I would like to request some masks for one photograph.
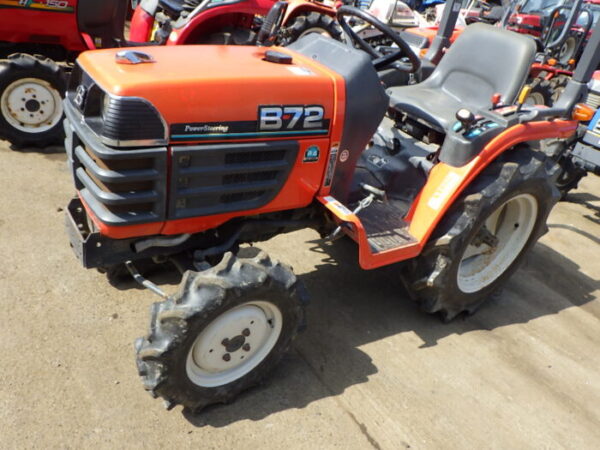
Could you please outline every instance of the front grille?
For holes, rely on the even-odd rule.
[[[66,139],[65,144],[69,157],[69,164],[73,172],[76,187],[85,202],[101,221],[109,225],[125,225],[154,222],[164,220],[166,208],[166,183],[167,149],[163,147],[130,149],[126,152],[108,147],[101,144],[86,125],[76,120],[71,105],[66,104],[65,111],[69,120],[65,122]]]
[[[273,199],[282,188],[295,162],[299,147],[297,141],[274,141],[261,143],[204,145],[172,147],[171,197],[168,214],[169,219],[177,219],[253,209],[263,206]]]

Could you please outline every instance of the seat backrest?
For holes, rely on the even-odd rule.
[[[118,46],[119,42],[124,42],[124,27],[127,13],[129,6],[129,0],[79,0],[77,6],[77,16],[79,31],[88,34],[96,40],[100,39],[102,48]]]
[[[512,104],[516,99],[528,75],[536,53],[536,46],[533,40],[527,36],[482,23],[477,23],[466,27],[464,31],[449,49],[430,77],[422,84],[432,88],[441,89],[447,94],[474,108],[487,109],[491,106],[491,96],[496,93],[500,93],[503,103]]]

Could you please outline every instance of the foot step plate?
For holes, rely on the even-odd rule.
[[[358,214],[367,234],[369,243],[373,252],[377,253],[394,249],[416,242],[415,238],[411,236],[408,230],[408,223],[401,218],[405,215],[405,211],[395,207],[391,203],[375,202]]]

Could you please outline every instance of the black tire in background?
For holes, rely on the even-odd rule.
[[[62,101],[67,86],[65,73],[56,63],[49,59],[41,56],[18,53],[10,55],[8,59],[0,61],[0,139],[7,139],[15,148],[32,147],[44,147],[55,144],[60,144],[64,140]],[[51,114],[50,119],[40,123],[40,126],[49,128],[43,131],[37,131],[34,126],[28,128],[25,124],[17,125],[18,120],[12,116],[8,117],[10,110],[9,106],[15,106],[9,100],[9,95],[18,82],[29,79],[34,83],[39,83],[41,90],[45,93],[51,93],[53,107],[51,111],[45,111]],[[35,97],[36,93],[32,93],[31,98],[24,96],[16,100],[20,101],[18,107],[20,113],[30,112],[32,116],[44,113],[44,108],[48,106],[41,103],[45,101]]]
[[[313,33],[317,33],[327,35],[332,38],[338,40],[342,40],[342,32],[341,28],[334,18],[327,15],[316,12],[302,13],[291,19],[291,21],[284,25],[281,32],[281,36],[278,40],[278,45],[288,45],[305,35]]]
[[[307,300],[302,286],[289,267],[271,259],[262,251],[255,256],[246,259],[227,252],[219,264],[201,272],[186,271],[178,292],[174,298],[152,305],[150,331],[147,337],[138,339],[135,344],[138,369],[146,389],[155,397],[162,397],[169,407],[180,404],[194,413],[211,404],[230,402],[241,392],[259,383],[277,363],[289,348],[298,331],[304,326],[304,310]],[[238,328],[237,315],[243,308],[253,314],[255,306],[265,312],[275,312],[271,319],[261,325],[261,321],[245,320]],[[260,345],[252,343],[253,349],[249,345],[251,339],[264,331],[267,323],[277,332]],[[214,326],[223,323],[237,327],[232,335],[216,336]],[[196,359],[197,351],[202,351],[203,362],[220,365],[232,364],[231,369],[214,370],[214,366],[204,366]],[[206,344],[211,350],[199,348]]]
[[[561,200],[565,199],[570,191],[576,189],[582,178],[587,175],[587,171],[577,166],[571,161],[570,153],[560,158],[558,162],[560,169],[558,176],[556,180],[556,185],[560,193]]]
[[[526,100],[526,104],[539,105],[552,106],[554,101],[553,97],[554,93],[553,86],[551,82],[542,78],[536,78],[530,85],[531,89],[530,93]]]
[[[558,168],[555,163],[543,153],[522,145],[514,149],[509,150],[486,168],[454,203],[441,221],[421,254],[406,267],[405,279],[413,297],[417,300],[424,311],[438,314],[447,322],[462,312],[473,313],[490,295],[495,294],[517,268],[526,253],[547,230],[546,223],[547,217],[559,197],[554,181]],[[536,204],[535,219],[528,236],[522,237],[524,244],[515,254],[507,267],[479,289],[467,292],[461,288],[459,280],[461,264],[470,244],[486,245],[485,239],[489,239],[485,222],[493,214],[497,214],[496,233],[502,234],[500,220],[501,208],[520,199],[535,199]],[[519,229],[519,223],[514,223],[515,231]],[[507,227],[514,226],[508,222]],[[512,217],[507,213],[505,217]]]

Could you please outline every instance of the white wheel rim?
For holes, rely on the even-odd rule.
[[[533,92],[526,98],[525,103],[527,105],[544,105],[545,101],[544,97],[541,93],[537,92]]]
[[[282,327],[282,315],[278,307],[267,301],[253,301],[239,306],[223,313],[208,325],[196,338],[188,353],[186,364],[187,377],[195,384],[202,387],[212,387],[221,386],[232,382],[244,376],[258,366],[268,355],[275,345],[281,333]]]
[[[42,133],[54,127],[61,119],[63,111],[61,94],[47,81],[35,78],[24,78],[15,81],[6,87],[0,98],[0,106],[3,117],[13,127],[20,131],[28,133]]]
[[[568,63],[569,60],[574,56],[573,54],[576,44],[575,38],[569,37],[565,42],[561,48],[559,56],[559,61],[564,64]]]
[[[506,271],[520,254],[531,236],[538,214],[538,203],[535,197],[530,194],[520,194],[507,201],[493,212],[485,222],[485,228],[498,239],[495,247],[478,241],[478,236],[474,237],[469,244],[460,262],[457,278],[459,289],[467,294],[479,291],[492,283]]]
[[[330,37],[331,37],[330,33],[326,30],[320,27],[313,27],[303,31],[299,37],[299,38],[310,34],[319,34],[323,36]]]

